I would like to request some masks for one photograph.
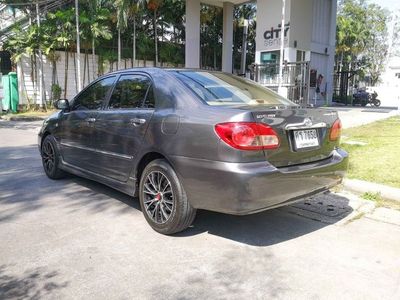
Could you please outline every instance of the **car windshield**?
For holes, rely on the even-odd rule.
[[[194,71],[174,71],[176,77],[190,88],[204,101],[209,105],[278,105],[286,105],[295,106],[296,104],[288,100],[276,93],[270,90],[248,80],[235,76],[223,73],[216,72]]]

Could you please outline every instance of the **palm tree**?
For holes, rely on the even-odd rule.
[[[149,10],[153,12],[153,21],[154,41],[154,47],[155,51],[154,56],[155,54],[154,61],[154,66],[157,66],[158,64],[158,45],[157,26],[157,14],[158,10],[163,3],[163,0],[147,0],[147,6]]]
[[[64,96],[66,99],[68,77],[69,59],[68,61],[70,47],[71,48],[75,40],[74,32],[75,24],[74,20],[75,14],[74,9],[70,8],[65,10],[60,10],[54,13],[48,13],[48,19],[52,19],[55,21],[57,28],[57,34],[55,37],[58,45],[64,48],[65,60],[64,87]]]

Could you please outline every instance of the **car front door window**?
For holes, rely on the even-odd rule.
[[[96,82],[89,87],[80,94],[74,101],[72,106],[72,110],[98,110],[102,108],[103,103],[106,99],[113,85],[115,80],[115,76],[111,76],[113,77],[108,77],[100,80]]]

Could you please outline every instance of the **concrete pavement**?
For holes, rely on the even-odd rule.
[[[268,211],[250,216],[238,217],[209,212],[200,211],[192,227],[187,231],[171,237],[158,234],[148,226],[140,211],[138,201],[102,185],[73,176],[57,181],[49,180],[42,170],[36,143],[37,126],[41,123],[0,122],[0,299],[227,299],[396,299],[400,298],[400,212],[389,210],[375,210],[368,203],[350,194],[326,194],[292,206]]]
[[[400,111],[395,108],[391,108],[379,107],[379,108],[368,106],[364,107],[338,106],[333,107],[329,107],[326,109],[333,109],[337,111],[342,122],[343,128],[349,128],[363,125],[384,119],[400,114]]]

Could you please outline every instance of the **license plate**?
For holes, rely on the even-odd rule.
[[[319,146],[319,141],[316,129],[311,129],[307,130],[300,130],[294,131],[294,138],[296,149],[308,148],[313,147]]]

